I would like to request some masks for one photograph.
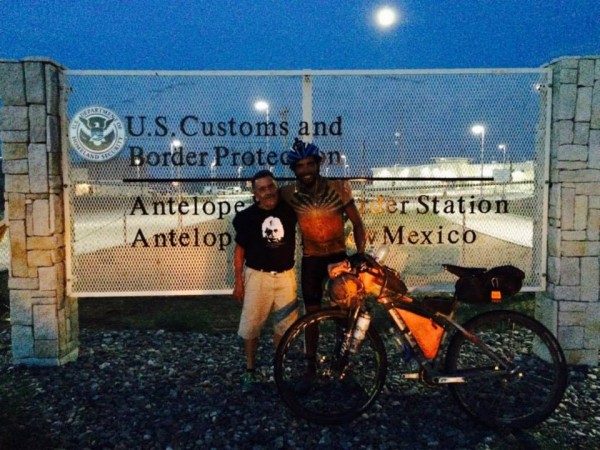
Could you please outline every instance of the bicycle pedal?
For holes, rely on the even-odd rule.
[[[436,384],[446,384],[461,383],[465,383],[465,378],[461,376],[455,377],[451,377],[447,376],[445,377],[434,377],[432,381]]]
[[[420,376],[418,372],[414,372],[416,373],[406,373],[401,375],[401,378],[404,379],[419,379],[419,375]]]

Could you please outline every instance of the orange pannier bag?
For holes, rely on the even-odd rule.
[[[437,353],[444,329],[428,318],[423,317],[408,311],[397,309],[396,310],[405,322],[422,351],[427,359],[431,359],[435,357]]]

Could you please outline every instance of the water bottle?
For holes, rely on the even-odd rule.
[[[410,371],[419,369],[417,361],[414,358],[414,354],[412,349],[408,342],[407,342],[398,335],[398,333],[393,326],[388,331],[391,340],[398,349],[400,358],[404,361]],[[411,339],[411,336],[407,336],[407,338]]]
[[[387,255],[389,250],[388,246],[384,244],[385,245],[380,246],[376,253],[375,252],[374,258],[377,262],[382,263],[385,259]]]
[[[370,323],[371,317],[368,312],[364,311],[365,312],[361,312],[358,318],[353,335],[353,340],[352,345],[350,351],[354,353],[358,350],[361,344],[365,337]]]

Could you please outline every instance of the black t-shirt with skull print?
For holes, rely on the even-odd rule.
[[[295,242],[296,214],[287,203],[280,199],[276,207],[270,210],[260,209],[256,203],[236,214],[233,223],[236,233],[235,242],[244,248],[245,254],[246,266],[257,270],[281,272],[293,268],[294,264]]]

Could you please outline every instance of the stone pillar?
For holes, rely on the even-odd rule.
[[[9,282],[12,348],[14,363],[33,365],[59,365],[76,359],[78,354],[78,319],[77,300],[65,296],[65,254],[62,173],[61,159],[63,142],[61,126],[65,119],[64,77],[61,66],[50,60],[32,59],[20,61],[0,60],[0,137],[3,153],[3,171],[5,175],[6,219],[9,229],[11,258]]]
[[[575,58],[562,58],[549,64],[553,73],[552,127],[550,151],[550,183],[547,271],[547,290],[537,295],[536,314],[558,337],[570,364],[598,365],[600,344],[600,270],[599,266],[600,244],[600,56]]]

